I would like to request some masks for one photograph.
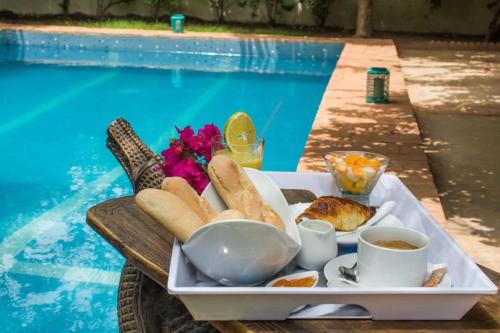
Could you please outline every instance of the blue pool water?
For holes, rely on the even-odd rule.
[[[221,127],[232,113],[243,110],[249,113],[266,139],[264,170],[295,170],[321,98],[341,50],[341,45],[288,45],[284,43],[255,48],[250,45],[212,42],[209,46],[197,41],[190,43],[202,49],[213,48],[214,52],[197,52],[193,49],[183,54],[182,50],[190,46],[137,38],[131,47],[127,39],[114,40],[65,36],[4,34],[0,33],[0,188],[0,325],[3,332],[117,332],[116,301],[116,288],[124,258],[85,224],[85,213],[89,207],[101,201],[131,193],[128,180],[110,152],[105,147],[105,131],[108,124],[118,116],[127,119],[145,142],[158,152],[167,146],[168,137],[174,135],[174,125],[199,127],[210,121]],[[144,42],[144,51],[131,50]],[[216,54],[221,48],[226,53]]]

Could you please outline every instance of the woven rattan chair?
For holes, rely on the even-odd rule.
[[[207,322],[198,322],[193,319],[181,301],[172,296],[168,295],[167,291],[157,284],[130,262],[126,262],[122,271],[118,294],[118,315],[120,332],[127,333],[176,332],[180,333],[187,332],[215,332],[214,328]],[[139,191],[145,188],[159,188],[164,177],[163,173],[158,167],[162,164],[162,159],[143,143],[133,130],[128,122],[120,118],[111,123],[107,130],[107,146],[112,152],[125,171],[135,192]]]

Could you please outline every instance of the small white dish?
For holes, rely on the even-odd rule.
[[[287,281],[305,278],[311,276],[315,277],[315,283],[311,286],[306,288],[313,288],[317,286],[319,279],[319,275],[317,271],[303,271],[301,272],[295,273],[284,276],[279,277],[273,280],[266,284],[266,287],[273,287],[274,284],[280,280],[286,279]],[[292,310],[290,313],[294,313],[299,311],[305,308],[306,306],[307,305],[302,305]],[[278,288],[284,288],[282,287],[275,287]]]
[[[228,220],[209,223],[200,228],[181,246],[185,255],[201,273],[223,285],[230,286],[249,286],[258,284],[276,274],[294,258],[301,248],[301,241],[296,224],[292,218],[289,206],[281,191],[271,178],[261,171],[254,169],[244,168],[247,174],[261,196],[280,216],[286,228],[286,233],[269,224],[257,221],[243,219],[237,220]],[[228,209],[216,191],[211,183],[201,195],[216,209],[220,211]]]
[[[393,215],[389,213],[395,205],[389,205],[390,209],[383,214],[383,216],[377,216],[376,217],[377,213],[369,220],[366,223],[359,227],[354,231],[345,232],[341,231],[336,231],[337,241],[338,246],[350,246],[357,245],[360,232],[370,227],[371,221],[374,217],[378,221],[376,225],[379,226],[387,226],[404,227],[403,223],[400,219]],[[300,203],[298,204],[290,205],[290,209],[294,220],[300,214],[312,204],[310,203]]]
[[[272,280],[266,284],[266,287],[273,287],[273,286],[277,281],[282,280],[284,279],[288,281],[300,279],[312,276],[315,280],[315,282],[312,286],[307,288],[313,288],[317,286],[319,279],[319,275],[317,271],[303,271],[295,273],[279,277]]]
[[[340,277],[339,268],[340,266],[351,267],[357,262],[357,253],[351,253],[344,255],[340,256],[333,259],[325,265],[324,274],[327,280],[327,286],[331,288],[361,288],[366,287],[361,284],[346,280]],[[452,282],[449,274],[446,273],[439,284],[436,288],[442,288],[446,289],[452,287]],[[429,278],[433,270],[441,266],[440,264],[434,265],[428,262],[428,266],[426,275],[426,279]]]

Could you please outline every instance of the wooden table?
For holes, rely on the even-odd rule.
[[[168,294],[166,290],[173,237],[169,234],[137,207],[132,196],[104,202],[89,209],[87,216],[88,223],[92,227],[121,252],[128,260],[123,269],[119,289],[119,298],[118,311],[121,332],[214,332],[214,327],[223,332],[314,332],[389,331],[393,332],[410,330],[464,332],[474,331],[489,332],[500,332],[500,295],[484,296],[461,321],[384,321],[362,320],[308,320],[224,322],[195,322],[180,301]],[[306,202],[314,199],[314,194],[301,190],[282,190],[289,203]],[[500,274],[482,267],[484,271],[496,285],[500,286]]]

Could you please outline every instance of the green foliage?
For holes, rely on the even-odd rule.
[[[97,3],[97,15],[100,16],[104,15],[111,7],[124,3],[129,3],[134,0],[98,0]]]
[[[308,0],[316,25],[320,27],[323,27],[327,18],[329,14],[330,5],[333,3],[333,0]]]
[[[283,11],[290,11],[294,9],[298,2],[300,2],[303,0],[264,0],[266,7],[267,14],[269,22],[273,26],[277,23],[277,19]],[[248,3],[249,6],[252,10],[252,16],[254,19],[257,15],[257,10],[260,4],[260,0],[249,0]]]
[[[207,23],[193,23],[189,22],[188,31],[199,32],[220,32],[227,33],[250,34],[284,35],[288,36],[333,37],[338,35],[326,32],[320,32],[306,28],[300,28],[291,26],[271,27],[264,26],[223,24]],[[165,22],[158,23],[139,20],[123,19],[115,18],[95,21],[83,20],[73,20],[69,18],[62,20],[56,20],[50,21],[50,24],[65,26],[79,26],[92,28],[123,29],[163,30],[168,30],[170,26]],[[22,23],[30,25],[45,25],[48,21],[30,20],[22,20]]]
[[[164,7],[169,14],[171,14],[179,10],[181,6],[181,1],[179,0],[144,0],[144,3],[152,7],[153,9],[153,17],[156,23],[158,21],[159,13],[161,7]]]
[[[276,25],[278,17],[282,14],[283,11],[289,11],[293,10],[299,1],[300,0],[263,0],[266,2],[266,6],[269,22],[272,26]]]
[[[100,28],[123,29],[131,29],[154,30],[164,30],[168,29],[167,23],[160,23],[148,22],[137,20],[111,19],[105,19],[107,20],[95,21],[66,21],[61,23],[64,25],[74,25],[93,28]]]
[[[253,18],[257,17],[260,13],[258,12],[261,0],[209,0],[210,6],[216,12],[217,16],[217,21],[219,24],[223,22],[228,9],[233,6],[236,5],[243,8],[247,6],[250,8],[252,17]],[[274,26],[276,23],[278,16],[284,11],[290,11],[294,9],[298,2],[302,1],[304,0],[264,0],[266,6],[267,14],[270,23]]]
[[[260,0],[248,0],[248,5],[251,10],[251,15],[254,20],[259,15],[258,11],[260,3]]]
[[[62,0],[61,4],[60,2],[59,5],[59,6],[62,10],[64,15],[68,15],[69,10],[70,0]]]
[[[162,7],[162,6],[168,11],[166,12],[172,13],[178,10],[181,6],[181,1],[179,0],[144,0],[144,3],[150,6],[151,6],[158,7],[156,6]]]
[[[217,23],[222,23],[226,14],[228,9],[233,6],[237,5],[241,7],[245,7],[250,0],[209,0],[210,6],[212,9],[216,11],[217,19]]]

